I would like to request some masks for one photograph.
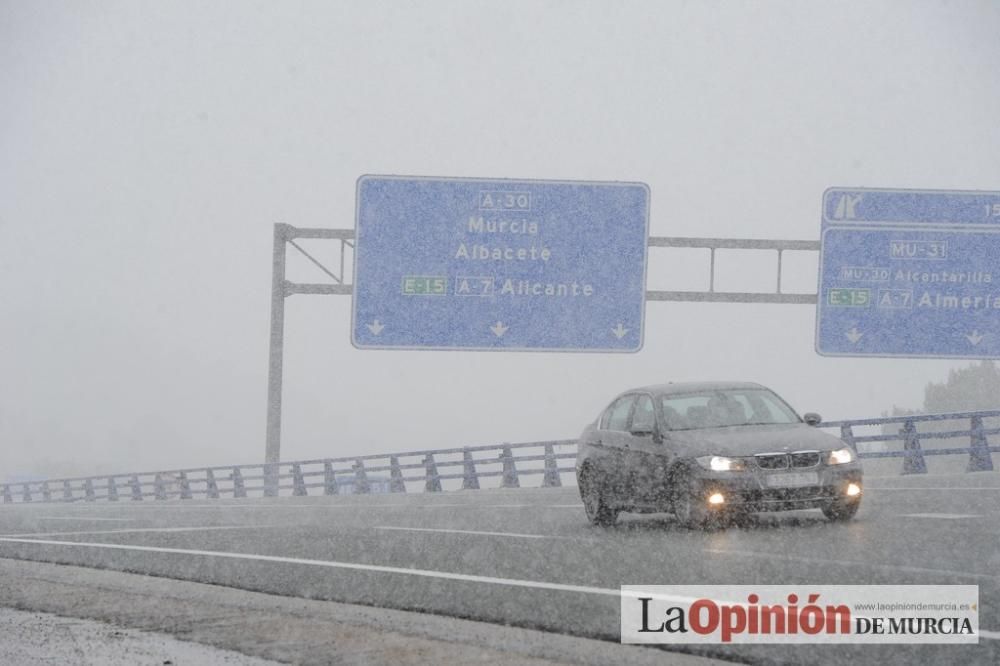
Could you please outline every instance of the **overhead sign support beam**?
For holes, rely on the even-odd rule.
[[[646,290],[646,301],[789,304],[816,304],[816,294],[791,293],[782,293],[782,269],[783,253],[787,251],[808,251],[815,252],[820,249],[820,243],[816,241],[794,240],[651,237],[647,240],[649,247],[662,247],[700,249],[710,249],[709,282],[709,291],[674,291]],[[716,250],[734,250],[776,251],[776,288],[774,292],[719,292],[715,290]]]

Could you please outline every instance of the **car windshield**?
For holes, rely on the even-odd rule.
[[[789,424],[801,422],[800,418],[777,395],[765,389],[724,389],[663,396],[660,402],[664,422],[668,430],[685,430],[750,425]]]

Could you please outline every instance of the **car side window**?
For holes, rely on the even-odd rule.
[[[655,418],[653,401],[651,397],[647,395],[642,395],[638,397],[632,420],[631,430],[653,431],[655,428]]]
[[[602,414],[599,423],[599,430],[607,430],[610,419],[614,406],[612,405],[605,410]]]
[[[609,411],[609,416],[606,429],[613,431],[625,431],[627,428],[629,416],[635,397],[630,395],[622,397],[613,404]]]

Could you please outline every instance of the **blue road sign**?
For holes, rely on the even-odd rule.
[[[648,227],[649,189],[644,184],[364,176],[358,180],[352,343],[363,349],[429,349],[634,352],[642,348]]]
[[[830,356],[852,356],[958,358],[1000,358],[1000,192],[977,192],[832,188],[824,193],[816,332],[816,352]]]

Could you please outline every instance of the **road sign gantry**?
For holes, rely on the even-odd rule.
[[[649,190],[645,184],[379,176],[364,176],[358,180],[352,343],[362,349],[395,349],[636,352],[642,347],[649,208]]]
[[[816,329],[816,352],[829,356],[853,356],[955,358],[1000,358],[1000,192],[905,190],[833,188],[824,193]]]
[[[816,304],[815,293],[788,293],[782,290],[782,258],[784,252],[819,251],[819,241],[730,238],[647,237],[649,190],[643,184],[543,181],[411,178],[406,180],[460,182],[475,189],[475,209],[470,214],[468,197],[455,205],[460,211],[456,236],[445,241],[455,252],[442,255],[445,262],[483,255],[458,236],[479,234],[480,216],[485,237],[488,221],[495,218],[497,234],[525,232],[525,236],[545,243],[547,261],[537,247],[533,262],[542,264],[537,275],[508,271],[501,286],[502,291],[507,279],[528,282],[524,289],[512,282],[507,290],[522,291],[523,303],[531,303],[526,297],[569,298],[573,292],[572,278],[579,284],[573,298],[594,298],[604,302],[590,308],[594,326],[579,327],[569,335],[558,330],[568,322],[562,318],[551,319],[542,326],[531,320],[524,327],[514,316],[486,317],[488,335],[478,326],[473,344],[485,337],[491,350],[522,350],[636,351],[642,343],[642,301],[679,302]],[[361,224],[355,229],[302,228],[280,223],[274,225],[272,264],[271,312],[265,459],[265,494],[276,495],[278,488],[277,462],[281,459],[281,437],[285,299],[293,295],[333,295],[361,297],[362,285],[348,282],[346,269],[350,260],[358,267]],[[645,289],[645,265],[648,248],[707,251],[706,290],[675,290]],[[715,290],[716,255],[731,250],[743,250],[775,254],[776,278],[774,291],[731,292]],[[432,303],[450,287],[465,291],[451,276],[460,274],[430,266],[435,270],[406,270],[385,284],[413,303]],[[356,303],[351,335],[357,347],[376,349],[392,338],[390,334],[372,346],[364,344],[366,334],[378,338],[400,322],[378,312],[359,317]],[[332,282],[302,283],[286,279],[286,250],[290,245]],[[331,265],[309,253],[299,239],[338,241],[340,258]],[[530,247],[511,242],[498,259],[492,253],[480,261],[498,266],[531,258]],[[593,226],[577,224],[576,233],[600,227],[619,235],[623,218],[627,233],[613,239],[575,238],[569,226],[574,219]],[[421,237],[412,235],[413,244],[405,247],[395,239],[397,254],[420,248]],[[390,271],[396,269],[392,262],[376,259],[374,263],[362,263],[360,268],[387,265]],[[565,216],[555,208],[544,214],[545,206],[568,205]],[[542,293],[547,288],[530,283],[554,284],[552,295]],[[525,200],[537,187],[542,198]],[[560,269],[559,255],[565,252],[566,261]],[[587,261],[585,256],[604,257],[601,261]],[[423,219],[419,205],[413,220]],[[413,336],[419,345],[400,347],[420,350],[418,337]],[[355,282],[363,278],[362,270],[355,272]],[[523,248],[525,258],[519,260],[516,253]],[[614,203],[614,192],[625,199]],[[536,217],[514,215],[529,211]],[[469,349],[478,348],[469,344],[455,348]],[[490,215],[505,211],[511,216]],[[566,284],[560,297],[559,283]],[[624,302],[610,305],[615,297]],[[534,339],[524,334],[535,330]]]

